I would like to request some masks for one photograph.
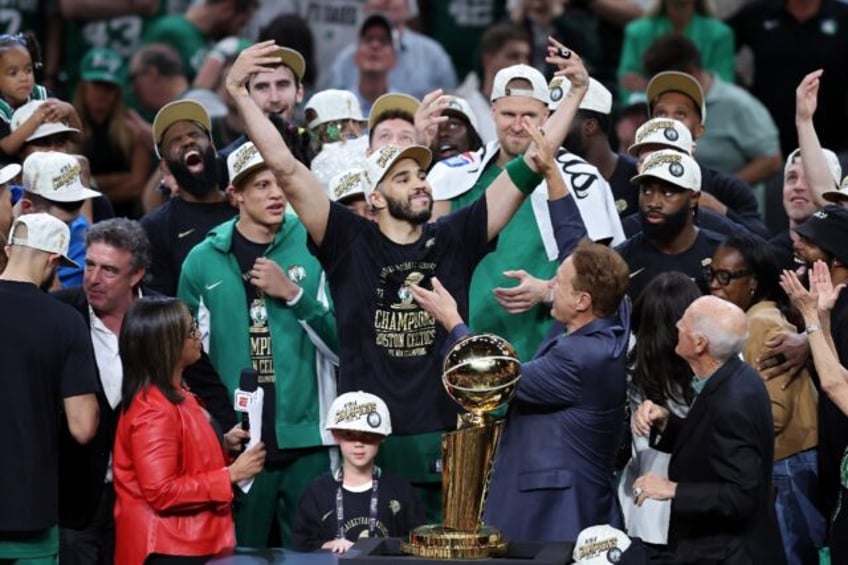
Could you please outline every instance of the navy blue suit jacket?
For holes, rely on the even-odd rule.
[[[614,486],[613,463],[623,430],[626,386],[625,366],[629,329],[629,304],[625,299],[615,316],[595,320],[569,335],[564,335],[558,323],[554,329],[555,334],[541,346],[533,360],[523,364],[517,393],[510,406],[500,447],[497,455],[484,516],[485,523],[500,528],[509,540],[574,541],[581,530],[592,525],[609,523],[622,529],[623,522]]]

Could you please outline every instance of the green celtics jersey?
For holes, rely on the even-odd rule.
[[[206,35],[192,23],[182,15],[169,15],[160,18],[151,24],[144,34],[143,39],[143,44],[156,43],[165,43],[172,46],[180,53],[189,81],[193,80],[204,61],[210,46],[210,41]]]

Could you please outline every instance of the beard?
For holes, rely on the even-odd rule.
[[[432,214],[432,210],[433,202],[432,198],[428,193],[429,203],[427,209],[417,212],[413,212],[409,198],[405,200],[395,199],[386,195],[387,206],[389,213],[393,218],[406,221],[414,225],[419,225],[428,222]],[[410,197],[418,196],[418,192]]]
[[[192,173],[182,160],[177,160],[165,159],[168,167],[178,184],[180,189],[185,191],[197,198],[202,198],[214,190],[218,188],[219,180],[219,173],[217,157],[214,149],[211,145],[202,153],[203,167],[203,171],[196,173]]]
[[[687,206],[683,206],[680,210],[671,214],[662,214],[665,220],[657,224],[651,223],[646,220],[645,212],[640,211],[640,217],[642,230],[646,237],[650,240],[669,241],[676,237],[686,227],[688,217],[692,214],[692,210]]]
[[[585,158],[586,152],[586,145],[584,142],[579,128],[577,129],[572,129],[567,135],[562,145],[569,152],[581,157]]]

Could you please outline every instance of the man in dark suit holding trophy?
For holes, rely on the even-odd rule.
[[[552,284],[553,302],[551,314],[559,323],[531,361],[521,365],[521,378],[508,412],[501,442],[496,457],[484,515],[485,525],[498,527],[509,540],[574,541],[582,529],[595,524],[610,524],[621,529],[623,522],[613,482],[613,461],[623,432],[626,382],[625,361],[629,332],[629,303],[624,299],[630,273],[622,257],[607,247],[584,239],[560,266]],[[421,305],[451,332],[454,341],[470,331],[457,313],[451,295],[434,279],[432,292],[416,286],[412,292]]]

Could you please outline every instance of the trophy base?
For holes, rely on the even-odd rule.
[[[475,531],[461,531],[450,529],[438,524],[421,526],[411,531],[409,535],[409,542],[401,542],[401,550],[405,553],[429,559],[479,559],[504,556],[507,551],[507,544],[503,539],[499,530],[484,526]]]

